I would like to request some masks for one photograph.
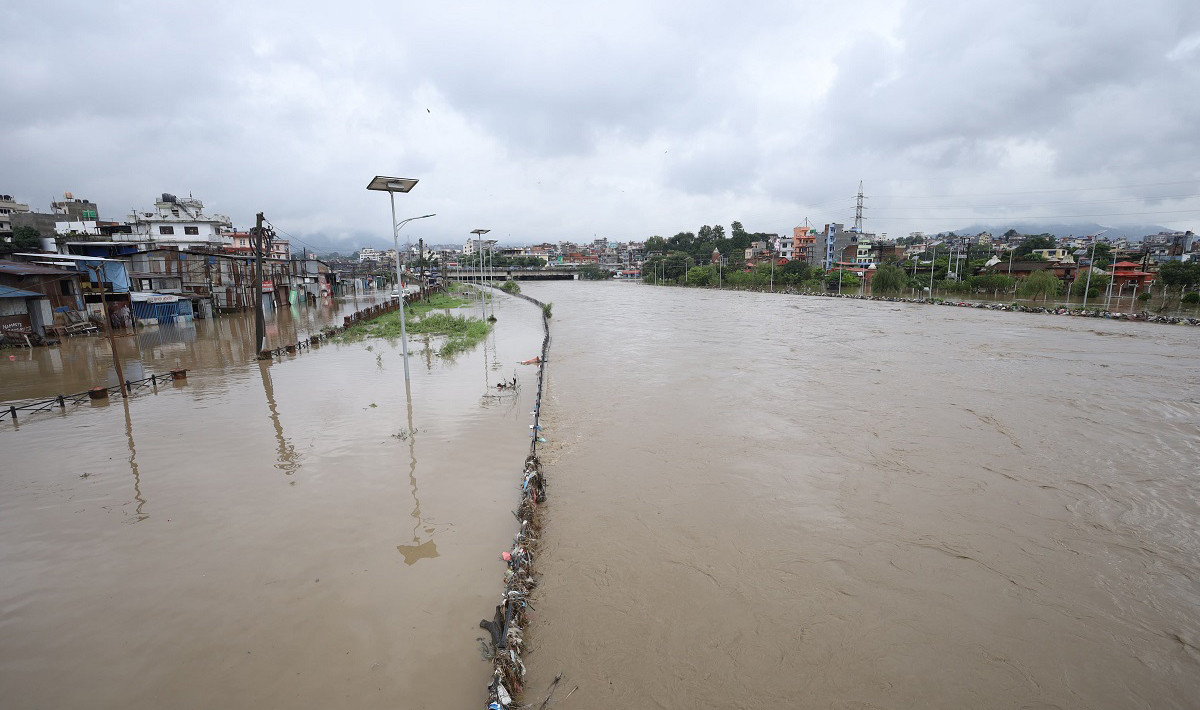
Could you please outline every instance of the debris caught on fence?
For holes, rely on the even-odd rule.
[[[505,564],[504,589],[492,619],[484,619],[478,625],[489,632],[489,640],[479,639],[484,648],[484,656],[492,661],[493,675],[488,687],[488,710],[502,710],[514,704],[514,696],[519,698],[523,690],[526,670],[522,658],[526,645],[524,634],[528,619],[529,599],[537,584],[533,566],[542,527],[540,507],[546,500],[546,482],[536,447],[547,440],[537,435],[541,430],[540,420],[545,370],[550,344],[549,323],[543,311],[543,339],[541,353],[534,361],[538,365],[536,394],[532,415],[530,450],[524,465],[519,506],[514,513],[519,523],[511,548],[501,552],[500,558]],[[513,295],[541,306],[541,302],[519,293]]]

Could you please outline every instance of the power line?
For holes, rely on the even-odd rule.
[[[1130,202],[1143,202],[1153,200],[1189,199],[1200,197],[1200,193],[1192,194],[1157,196],[1075,201],[1066,201],[1035,203],[1020,203],[1001,205],[958,205],[944,209],[963,209],[967,208],[984,209],[1025,208],[1030,207],[1062,205],[1077,205],[1100,204]],[[883,209],[894,209],[917,210],[942,209],[935,206],[884,206]]]
[[[968,193],[941,195],[881,195],[877,197],[886,198],[922,199],[931,198],[976,197],[1003,196],[1008,195],[1065,193],[1074,192],[1130,189],[1134,188],[1192,184],[1200,183],[1200,180],[1181,181],[1141,184],[1104,187],[1070,188],[1066,189],[984,193]]]
[[[272,223],[270,221],[264,220],[272,229],[287,236],[291,239],[307,247],[312,250],[314,254],[318,253],[316,247],[283,230]]]
[[[958,220],[995,220],[1004,221],[1058,219],[1122,216],[1181,214],[1200,214],[1200,209],[1192,210],[1111,213],[1094,213],[1069,215],[1003,216],[982,216],[978,215],[964,216],[946,216],[942,215],[924,216],[875,216],[876,220]]]

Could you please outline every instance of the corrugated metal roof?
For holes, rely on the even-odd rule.
[[[75,274],[77,272],[30,263],[5,260],[0,260],[0,273],[20,276],[35,275],[46,275],[67,276]]]

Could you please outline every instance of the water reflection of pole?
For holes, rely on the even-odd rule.
[[[413,522],[412,544],[404,545],[397,545],[397,549],[404,557],[405,564],[412,565],[421,559],[438,557],[435,541],[431,538],[424,543],[420,542],[420,528],[423,522],[418,493],[416,474],[417,460],[415,454],[415,438],[416,430],[413,425],[413,414],[411,388],[410,384],[407,380],[405,384],[407,408],[407,435],[410,456],[409,471],[410,485],[414,506],[411,515]]]
[[[127,444],[130,452],[129,462],[134,482],[134,498],[137,503],[135,510],[137,521],[145,520],[149,516],[142,511],[147,502],[140,492],[140,475],[136,455],[136,449],[133,434],[132,424],[128,399],[123,399]]]
[[[270,363],[266,361],[260,361],[259,365],[271,419],[274,426],[278,448],[278,467],[285,471],[287,475],[291,475],[298,466],[296,462],[297,458],[294,448],[284,435],[273,391],[273,384],[269,372]]]

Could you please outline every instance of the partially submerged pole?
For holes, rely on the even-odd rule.
[[[94,269],[101,293],[102,309],[106,335],[109,342],[111,351],[113,356],[114,366],[119,384],[125,382],[121,360],[117,348],[111,326],[111,320],[106,297],[106,293],[102,271],[103,263]],[[121,392],[123,398],[129,397],[126,388],[122,385]]]
[[[256,354],[261,353],[265,350],[265,318],[262,305],[263,285],[262,262],[263,229],[264,215],[260,211],[256,216],[255,245],[255,305],[256,327]]]

